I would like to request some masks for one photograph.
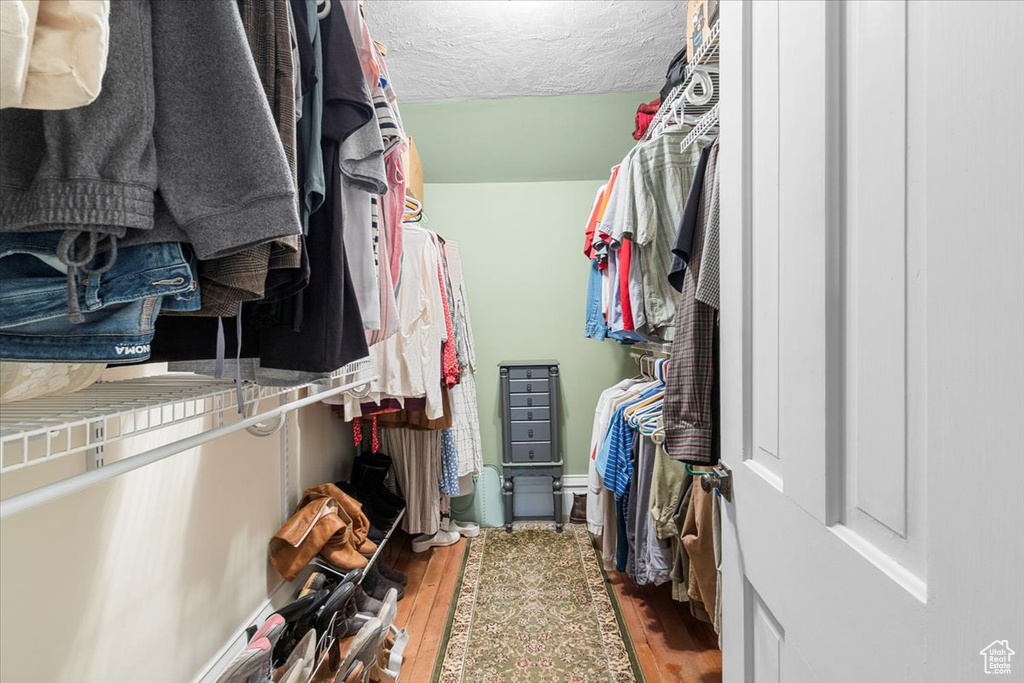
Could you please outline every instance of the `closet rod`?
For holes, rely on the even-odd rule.
[[[325,398],[349,391],[376,380],[378,376],[374,375],[307,396],[231,424],[219,427],[184,438],[104,466],[0,501],[0,520],[59,499],[182,452],[277,417],[284,417],[287,413],[321,401]]]

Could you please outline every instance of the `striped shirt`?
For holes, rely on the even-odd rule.
[[[403,134],[393,113],[392,108],[385,95],[382,87],[378,84],[373,90],[373,101],[377,120],[380,127],[385,150],[389,150],[402,140]]]
[[[619,408],[613,415],[609,427],[604,446],[606,454],[606,466],[603,472],[603,486],[613,492],[617,499],[621,499],[628,489],[632,476],[632,449],[635,432],[628,425],[624,419],[624,408]]]
[[[701,152],[695,145],[681,151],[681,143],[689,131],[688,127],[669,131],[637,148],[630,162],[628,178],[622,199],[626,202],[622,222],[616,228],[622,236],[631,238],[639,251],[643,298],[643,315],[648,333],[669,339],[675,312],[675,292],[667,278],[671,267],[673,242],[685,205],[687,193]]]

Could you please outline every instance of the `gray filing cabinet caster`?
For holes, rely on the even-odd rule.
[[[562,532],[564,509],[562,498],[563,462],[561,452],[559,363],[553,360],[505,361],[499,363],[502,425],[502,475],[505,481],[503,488],[507,531],[512,532],[514,512],[514,479],[518,476],[551,476],[556,530]]]

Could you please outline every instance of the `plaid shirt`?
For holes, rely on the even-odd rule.
[[[716,163],[717,148],[712,151],[705,183],[702,189],[700,212],[689,264],[685,272],[683,287],[676,304],[675,333],[672,344],[671,360],[666,373],[666,392],[663,411],[666,438],[664,447],[671,458],[698,465],[716,464],[717,458],[713,444],[712,390],[714,378],[713,341],[716,310],[696,297],[704,252],[704,241],[709,218],[717,213],[712,211],[714,183],[706,180],[715,176],[711,165]]]
[[[719,200],[720,186],[720,175],[717,168],[718,139],[713,144],[708,168],[711,171],[706,184],[712,184],[711,197],[706,223],[701,267],[696,290],[696,298],[718,310],[720,306],[719,265],[720,260],[719,251],[720,204]]]

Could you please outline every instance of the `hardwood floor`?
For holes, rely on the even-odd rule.
[[[609,576],[616,595],[644,676],[648,683],[673,683],[681,681],[688,683],[721,683],[721,652],[718,648],[717,636],[711,626],[692,616],[686,603],[680,603],[672,600],[670,583],[659,586],[637,586],[627,575],[613,572]]]
[[[624,575],[612,572],[610,579],[646,681],[650,683],[721,683],[721,653],[717,647],[717,637],[711,626],[692,617],[686,604],[672,601],[670,585],[639,587]],[[410,638],[406,652],[402,680],[412,683],[425,683],[429,681],[435,664],[450,604],[453,599],[466,541],[418,554],[411,550],[411,536],[397,532],[382,552],[386,563],[408,574],[409,580],[404,599],[400,601],[396,625],[409,631]]]
[[[397,627],[407,629],[410,639],[405,652],[401,679],[413,683],[426,683],[430,680],[445,625],[450,604],[454,597],[466,543],[465,538],[451,546],[431,549],[423,553],[414,553],[411,548],[411,536],[396,530],[395,535],[384,549],[383,556],[387,564],[406,573],[410,579],[404,597],[398,604]]]

